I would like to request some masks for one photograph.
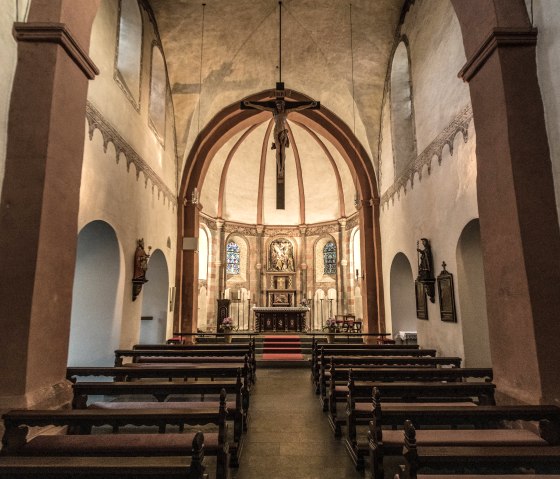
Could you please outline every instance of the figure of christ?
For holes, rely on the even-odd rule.
[[[287,116],[290,112],[308,109],[320,109],[320,103],[316,101],[286,101],[283,96],[278,96],[275,100],[265,101],[241,101],[241,109],[253,109],[272,112],[274,121],[274,141],[271,148],[276,150],[277,182],[277,209],[284,209],[284,191],[283,187],[284,183],[285,165],[285,149],[289,147],[289,140],[287,120]]]

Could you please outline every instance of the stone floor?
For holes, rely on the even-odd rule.
[[[232,470],[232,479],[361,479],[369,477],[369,473],[360,473],[355,470],[345,450],[343,442],[335,439],[329,426],[326,415],[322,411],[318,398],[312,390],[309,369],[262,369],[258,370],[258,380],[251,394],[250,417],[249,431],[246,436],[238,470]]]

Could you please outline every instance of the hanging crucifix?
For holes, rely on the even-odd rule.
[[[290,112],[311,109],[320,109],[320,102],[316,101],[285,101],[285,95],[284,84],[282,81],[282,51],[281,47],[282,31],[281,23],[282,15],[282,2],[279,1],[279,81],[276,85],[276,99],[267,101],[241,101],[240,109],[254,109],[272,112],[274,121],[274,141],[271,148],[276,151],[276,183],[277,187],[276,204],[276,209],[285,209],[285,163],[286,153],[285,149],[289,147],[289,133],[287,121],[287,117]]]
[[[276,151],[276,174],[277,192],[276,209],[285,209],[285,162],[286,154],[285,149],[289,147],[289,137],[287,121],[287,116],[290,112],[308,109],[316,109],[320,108],[320,103],[316,101],[286,101],[284,97],[284,92],[283,83],[277,83],[277,95],[275,100],[254,102],[250,101],[245,101],[241,102],[241,109],[254,109],[272,112],[274,121],[274,141],[271,148]]]

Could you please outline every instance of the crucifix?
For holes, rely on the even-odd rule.
[[[319,109],[321,104],[317,101],[286,101],[284,85],[282,81],[282,1],[279,1],[279,61],[278,65],[279,73],[279,81],[276,85],[276,99],[265,101],[241,101],[240,109],[253,109],[272,112],[274,121],[274,141],[271,148],[276,151],[276,182],[277,186],[276,205],[276,209],[285,209],[285,149],[289,147],[289,132],[287,122],[287,117],[290,112],[311,109]]]
[[[321,104],[317,101],[285,101],[284,83],[278,82],[276,88],[276,99],[267,101],[241,101],[241,109],[254,109],[272,112],[274,121],[274,141],[271,148],[276,151],[276,174],[277,192],[276,209],[285,209],[285,148],[289,148],[289,138],[287,120],[287,116],[290,112],[308,109],[319,109]]]

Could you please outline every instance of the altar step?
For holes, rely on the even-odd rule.
[[[262,361],[293,361],[304,362],[304,358],[302,350],[300,337],[295,335],[265,335],[263,339],[262,354]]]

